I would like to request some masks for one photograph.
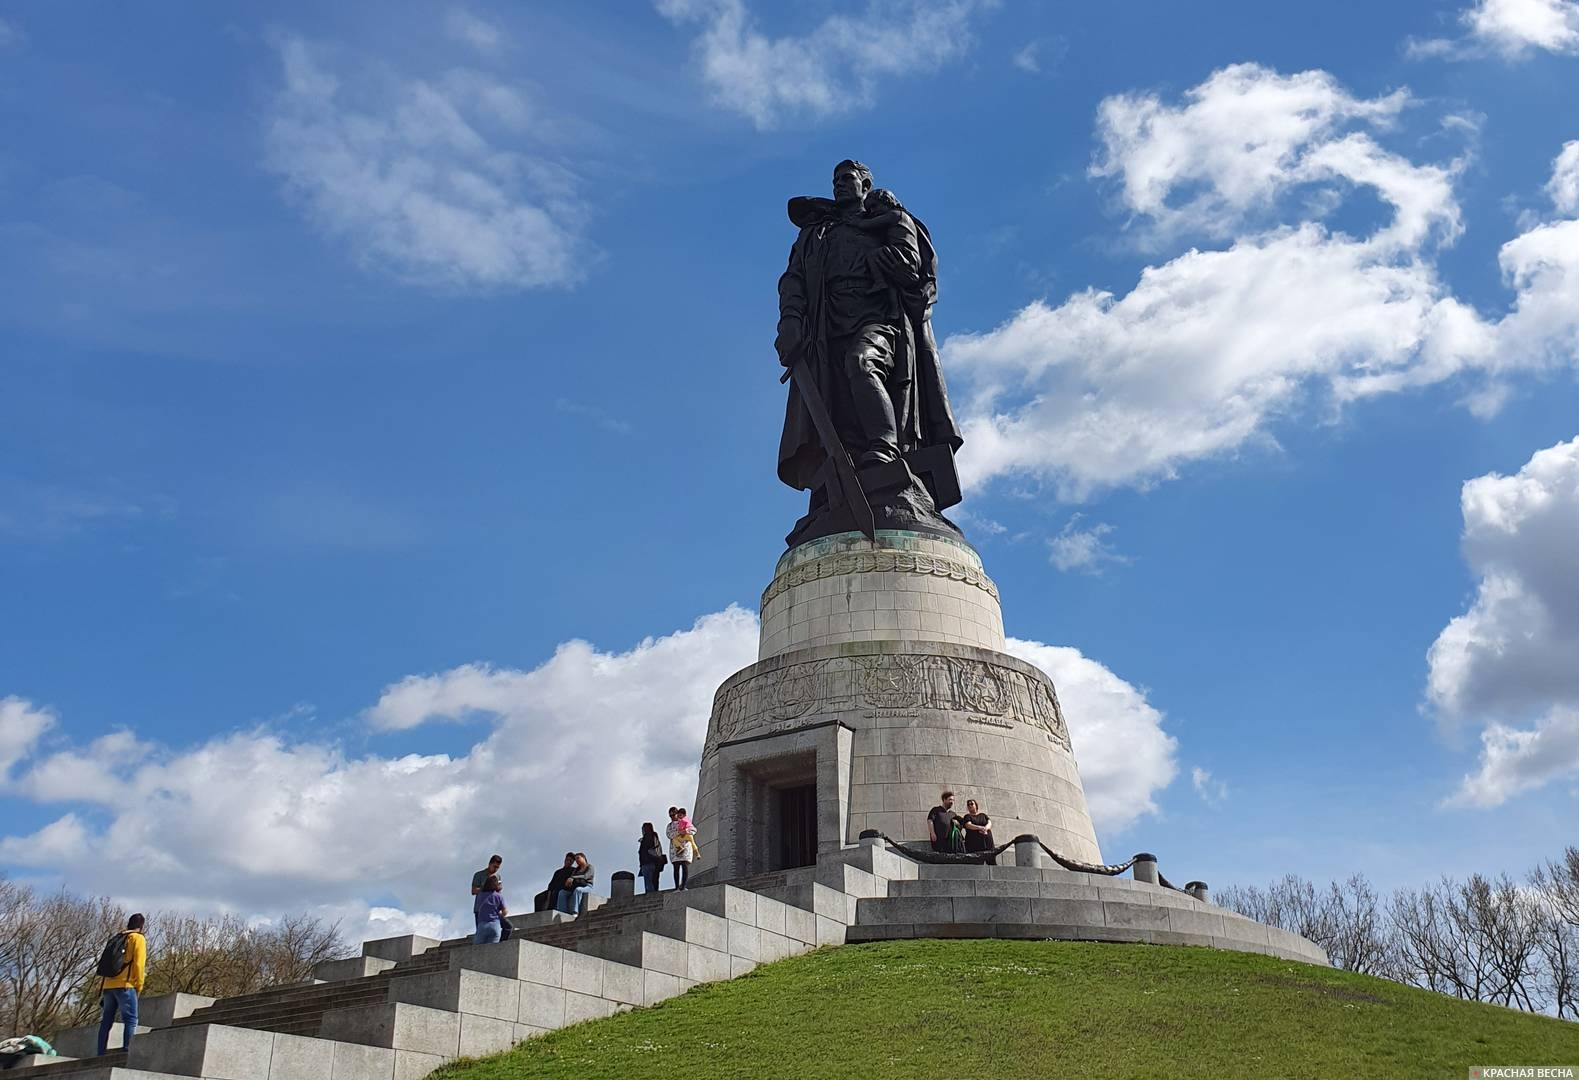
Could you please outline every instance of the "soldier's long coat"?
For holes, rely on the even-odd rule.
[[[907,214],[915,229],[920,266],[920,283],[899,293],[903,313],[898,354],[888,386],[894,402],[900,449],[905,453],[918,447],[946,444],[956,451],[963,443],[951,410],[930,320],[930,309],[936,298],[936,255],[924,224]],[[836,220],[836,205],[829,199],[802,197],[789,200],[789,217],[801,230],[791,250],[788,267],[779,284],[781,314],[798,314],[804,321],[807,360],[830,411],[837,415],[842,403],[848,407],[843,375],[828,352],[828,334],[823,315],[822,263],[827,250],[821,236],[822,227]],[[800,394],[790,389],[778,459],[778,477],[790,487],[804,491],[816,485],[824,460],[823,447]]]

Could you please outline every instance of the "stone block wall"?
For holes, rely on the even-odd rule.
[[[857,533],[828,537],[798,547],[784,555],[762,599],[759,657],[764,659],[795,649],[858,641],[892,640],[952,642],[992,649],[1003,648],[1004,634],[997,589],[983,569],[979,556],[966,544],[918,534],[881,532],[876,546]]]

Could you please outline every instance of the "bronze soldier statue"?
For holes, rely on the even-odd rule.
[[[799,197],[789,200],[789,217],[801,229],[779,283],[780,313],[776,346],[781,363],[794,375],[779,452],[778,475],[789,487],[812,491],[810,509],[787,538],[792,546],[818,537],[851,530],[902,529],[959,537],[959,530],[938,512],[960,500],[953,454],[963,444],[951,412],[929,317],[936,295],[936,257],[927,229],[888,191],[873,188],[872,172],[858,161],[847,160],[834,167],[833,198]]]

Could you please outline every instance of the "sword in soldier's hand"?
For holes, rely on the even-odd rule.
[[[837,433],[806,359],[807,346],[803,343],[795,349],[795,360],[779,381],[792,380],[804,403],[825,451],[825,478],[829,491],[831,505],[836,505],[836,498],[848,506],[858,530],[869,540],[875,540],[875,521],[870,505],[856,476],[852,460]]]

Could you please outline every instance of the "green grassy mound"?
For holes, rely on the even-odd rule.
[[[663,1004],[560,1030],[493,1058],[454,1065],[434,1075],[445,1080],[513,1080],[527,1077],[622,1078],[653,1076],[732,1077],[1055,1077],[1465,1077],[1472,1065],[1579,1064],[1579,1024],[1453,999],[1374,978],[1255,955],[1194,948],[1089,943],[935,940],[847,946],[775,963],[731,982],[705,985]]]

